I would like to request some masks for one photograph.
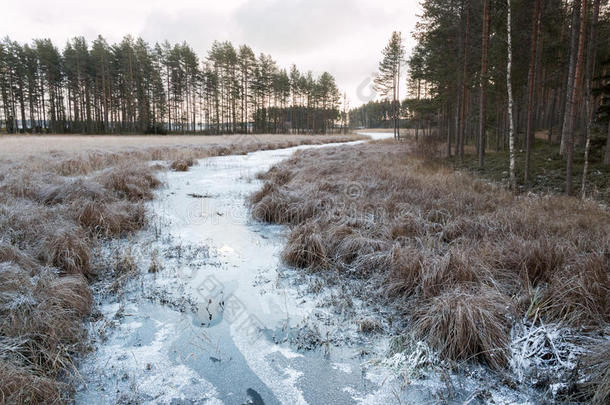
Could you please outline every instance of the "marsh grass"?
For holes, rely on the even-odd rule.
[[[20,167],[10,166],[0,185],[5,192],[0,199],[0,360],[2,367],[0,382],[0,403],[54,403],[67,401],[69,397],[69,376],[73,369],[73,357],[84,350],[87,341],[83,321],[89,314],[92,299],[88,279],[96,278],[94,250],[104,238],[123,236],[142,228],[146,223],[146,213],[141,201],[152,197],[152,189],[160,184],[151,168],[136,163],[128,167],[123,164],[115,168],[109,168],[86,178],[35,171],[38,166],[36,161],[33,169],[26,164]],[[21,173],[30,179],[26,188],[14,187]]]
[[[596,202],[551,195],[514,195],[498,185],[423,159],[435,153],[433,144],[412,150],[409,145],[385,141],[349,147],[302,151],[258,177],[265,183],[251,198],[253,218],[265,221],[286,224],[291,228],[282,255],[286,263],[313,272],[332,272],[334,277],[364,280],[372,288],[362,289],[372,299],[382,299],[403,314],[409,329],[432,347],[445,359],[455,361],[478,360],[495,369],[504,369],[507,365],[511,326],[523,319],[565,324],[583,332],[604,330],[610,320],[610,284],[609,275],[610,235],[610,213]]]
[[[610,342],[607,340],[602,340],[591,345],[587,354],[583,360],[583,366],[589,378],[585,384],[587,390],[588,396],[587,400],[590,400],[592,404],[599,405],[610,403]]]
[[[170,169],[174,171],[188,171],[190,167],[194,165],[194,161],[193,158],[188,157],[190,158],[182,159],[178,159],[173,161],[170,165]]]
[[[108,291],[120,294],[123,286],[138,270],[128,245],[111,257],[100,257],[104,240],[115,238],[130,240],[128,236],[146,226],[148,221],[144,202],[153,198],[155,189],[161,185],[156,172],[169,166],[159,161],[172,162],[168,165],[174,170],[186,170],[199,158],[292,146],[303,143],[320,143],[353,140],[353,137],[297,137],[289,138],[274,136],[241,140],[237,137],[196,139],[198,144],[190,145],[179,137],[156,139],[157,144],[139,147],[126,141],[122,147],[120,143],[114,148],[102,148],[105,138],[62,138],[70,152],[50,151],[51,145],[38,145],[54,138],[35,139],[24,137],[0,138],[0,144],[6,147],[0,153],[0,403],[63,403],[69,400],[73,358],[85,349],[87,340],[83,322],[89,314],[92,300],[89,282],[102,275],[111,279]],[[159,259],[153,256],[150,267],[155,271],[160,269]],[[3,153],[12,149],[13,156],[7,158]],[[136,138],[145,143],[145,138]]]

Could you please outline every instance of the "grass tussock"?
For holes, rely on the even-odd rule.
[[[518,320],[558,322],[586,331],[603,329],[610,321],[610,282],[609,277],[610,213],[596,202],[558,196],[513,195],[499,186],[421,159],[429,154],[433,145],[424,145],[412,152],[409,146],[385,141],[343,148],[330,148],[297,152],[293,157],[258,177],[264,180],[262,188],[251,196],[252,216],[259,220],[289,225],[291,229],[282,257],[288,264],[313,271],[332,269],[341,277],[363,279],[374,287],[371,293],[397,307],[421,337],[446,358],[453,360],[478,359],[496,369],[506,366],[511,326]]]
[[[585,385],[589,398],[591,404],[597,405],[608,404],[610,401],[610,341],[606,340],[594,344],[590,346],[588,351],[583,360],[583,366],[589,378],[586,382]]]
[[[131,203],[123,201],[118,201],[110,203],[104,203],[96,201],[87,201],[82,203],[78,202],[74,204],[74,217],[82,227],[89,230],[91,234],[104,237],[119,236],[134,232],[144,227],[147,222],[145,206],[140,203]]]
[[[91,244],[87,237],[81,229],[74,227],[68,227],[48,234],[43,240],[40,254],[42,259],[48,264],[57,268],[68,274],[80,274],[89,275],[91,268]]]
[[[14,363],[0,359],[0,402],[7,404],[24,404],[47,403],[58,403],[62,401],[63,397],[62,392],[65,388],[52,378],[38,376],[32,370],[15,367]]]
[[[160,182],[155,175],[153,170],[150,166],[143,164],[134,164],[132,165],[122,165],[108,169],[99,175],[98,180],[105,188],[114,192],[118,198],[134,202],[153,199],[153,190],[159,186]]]
[[[582,257],[581,261],[554,273],[544,291],[544,300],[541,305],[541,312],[547,314],[553,319],[560,320],[574,327],[587,326],[597,326],[602,327],[610,323],[610,286],[608,258],[603,252]]]
[[[319,232],[314,225],[305,225],[294,231],[290,235],[287,244],[287,248],[283,250],[282,258],[286,263],[295,267],[300,268],[315,267],[313,268],[323,267],[327,261],[326,254],[326,250]]]
[[[51,268],[40,267],[29,270],[10,262],[2,262],[0,266],[0,363],[4,363],[0,370],[0,394],[6,403],[49,403],[59,400],[65,393],[65,387],[56,380],[71,364],[71,354],[81,351],[85,341],[85,334],[81,324],[83,319],[89,312],[91,304],[91,294],[86,280],[80,275],[58,276],[57,272]]]
[[[413,328],[415,335],[424,339],[442,356],[455,360],[464,360],[481,359],[494,369],[503,369],[507,362],[507,354],[505,349],[510,341],[511,312],[507,305],[508,299],[492,289],[488,288],[465,289],[461,287],[449,290],[428,300],[416,310],[413,316]]]
[[[106,191],[103,186],[99,183],[82,179],[69,179],[58,184],[49,185],[40,191],[39,200],[46,205],[53,205],[62,204],[68,201],[84,200],[99,201],[106,201]]]
[[[188,171],[190,167],[194,165],[194,161],[192,157],[188,157],[190,158],[180,159],[174,160],[170,165],[170,169],[174,171],[182,171],[180,172]]]

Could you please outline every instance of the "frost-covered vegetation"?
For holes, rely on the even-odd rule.
[[[382,301],[397,309],[400,316],[392,322],[400,330],[424,341],[450,364],[478,361],[497,371],[512,370],[505,383],[533,385],[547,398],[555,400],[594,400],[603,404],[608,398],[608,332],[610,308],[609,252],[610,248],[610,212],[596,203],[558,196],[514,195],[500,187],[419,158],[408,145],[384,142],[347,147],[304,151],[260,176],[266,181],[263,188],[251,197],[253,216],[259,220],[290,225],[290,230],[282,256],[287,264],[313,273],[331,275],[327,279],[340,282],[357,280],[360,285],[359,294],[371,303]]]
[[[90,313],[92,300],[89,283],[102,276],[113,280],[110,291],[118,292],[126,278],[135,273],[134,263],[126,252],[105,258],[101,248],[108,239],[125,238],[147,225],[147,212],[143,203],[152,198],[154,189],[161,186],[155,172],[168,167],[174,170],[187,170],[198,158],[231,154],[241,154],[260,149],[275,149],[299,144],[339,141],[349,138],[336,137],[310,137],[276,138],[238,143],[239,138],[229,136],[221,143],[194,146],[181,144],[181,140],[174,138],[175,146],[130,147],[122,150],[78,149],[73,144],[71,153],[40,152],[31,156],[22,152],[16,158],[0,157],[0,403],[46,403],[63,402],[69,398],[74,357],[87,350],[88,342],[83,322]],[[168,163],[151,165],[151,161],[164,161]],[[21,138],[24,144],[30,141],[26,138]]]

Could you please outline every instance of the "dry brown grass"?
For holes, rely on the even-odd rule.
[[[300,227],[297,232],[291,232],[288,242],[289,248],[285,249],[282,255],[282,259],[288,264],[300,268],[306,268],[311,266],[315,268],[322,267],[327,262],[326,253],[326,249],[324,245],[318,229],[313,225],[306,224]]]
[[[153,190],[161,184],[149,166],[144,164],[135,164],[129,165],[121,164],[121,165],[107,169],[98,176],[98,181],[107,189],[115,192],[118,198],[134,202],[153,199]]]
[[[5,404],[27,404],[60,403],[62,400],[62,384],[51,378],[38,376],[35,371],[23,368],[19,368],[15,366],[14,362],[0,359],[0,403]]]
[[[292,143],[301,144],[312,140],[323,143],[333,142],[341,136],[333,135],[324,136],[273,134],[258,134],[254,135],[237,135],[207,136],[179,135],[161,136],[147,135],[143,136],[119,135],[0,135],[0,158],[5,157],[9,158],[52,153],[65,152],[72,154],[96,150],[122,153],[128,149],[146,149],[155,148],[161,150],[169,150],[177,147],[193,149],[198,148],[206,148],[217,145],[229,146],[233,149],[236,144],[249,144],[255,146],[282,143]],[[360,138],[352,135],[351,140]],[[169,158],[154,160],[170,160]]]
[[[90,312],[91,296],[87,281],[80,275],[58,277],[56,272],[49,268],[37,268],[33,277],[30,272],[13,263],[5,262],[0,264],[0,362],[4,363],[0,387],[1,394],[8,403],[46,403],[56,401],[64,391],[55,379],[71,365],[71,354],[80,351],[83,347],[85,334],[81,324],[83,318]]]
[[[160,184],[155,171],[168,166],[157,161],[174,162],[172,169],[183,170],[194,164],[197,158],[235,153],[240,154],[267,148],[273,149],[300,144],[350,140],[344,137],[279,136],[245,137],[84,137],[62,136],[36,137],[22,136],[12,137],[0,136],[0,403],[49,403],[66,401],[67,387],[58,380],[68,380],[73,355],[82,351],[86,340],[83,320],[88,316],[91,304],[91,294],[87,280],[97,277],[96,271],[103,271],[113,279],[109,289],[119,294],[122,287],[138,270],[128,248],[118,253],[111,268],[102,264],[110,261],[94,255],[103,239],[125,237],[147,225],[147,214],[142,201],[153,198],[155,190]],[[159,269],[158,259],[151,258],[151,267]]]
[[[606,340],[591,345],[588,352],[584,357],[583,363],[583,367],[588,378],[585,384],[589,396],[588,400],[595,405],[601,405],[610,403],[610,341]]]
[[[414,311],[413,320],[413,330],[415,334],[428,342],[440,355],[453,360],[462,360],[483,359],[491,368],[500,369],[505,368],[507,361],[506,348],[510,340],[511,312],[507,304],[510,300],[493,289],[480,287],[472,290],[457,287],[440,294],[423,303]]]
[[[70,201],[82,200],[103,201],[107,201],[106,191],[100,183],[82,179],[69,179],[58,184],[49,185],[43,188],[40,192],[39,200],[44,204],[49,205],[61,204]]]
[[[95,201],[87,201],[73,203],[74,215],[80,225],[89,230],[92,236],[99,236],[103,237],[120,236],[136,231],[144,227],[147,222],[146,212],[145,207],[141,204],[128,203],[121,201],[106,203]]]
[[[187,158],[185,159],[178,159],[173,161],[170,165],[170,169],[176,171],[188,171],[190,167],[194,165],[194,160],[191,158]]]
[[[408,145],[385,141],[349,147],[303,151],[258,177],[265,180],[263,187],[251,197],[252,215],[259,220],[287,224],[292,228],[282,256],[288,264],[313,271],[332,270],[341,277],[362,278],[377,288],[371,292],[397,307],[410,320],[418,335],[434,347],[446,358],[455,360],[480,359],[496,369],[506,364],[510,328],[515,320],[525,318],[563,323],[586,331],[604,328],[610,321],[610,290],[609,269],[610,241],[610,213],[596,203],[558,196],[514,195],[497,186],[418,158],[430,151],[410,151]]]
[[[22,268],[30,273],[37,269],[39,265],[37,261],[14,246],[4,243],[0,242],[0,263],[7,262],[11,262],[16,264]]]
[[[68,274],[80,274],[89,275],[91,268],[91,243],[82,229],[72,226],[54,230],[46,235],[42,241],[42,245],[38,256],[48,264],[57,268]]]

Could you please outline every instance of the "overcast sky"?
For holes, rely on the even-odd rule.
[[[293,62],[303,71],[312,70],[315,74],[327,70],[336,77],[339,88],[347,93],[351,108],[371,99],[371,74],[376,70],[381,54],[393,30],[402,31],[408,55],[414,42],[411,36],[419,13],[419,0],[133,0],[8,0],[3,6],[2,26],[5,34],[20,42],[28,42],[35,38],[50,38],[62,49],[67,39],[76,36],[83,36],[90,41],[100,34],[110,42],[119,42],[124,35],[140,36],[152,44],[168,39],[171,43],[186,41],[196,50],[200,57],[206,56],[213,40],[230,40],[236,45],[249,44],[257,54],[261,52],[271,54],[281,67],[289,67]],[[403,78],[401,85],[404,94],[405,82]]]

